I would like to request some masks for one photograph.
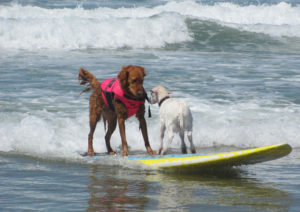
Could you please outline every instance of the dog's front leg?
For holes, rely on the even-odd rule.
[[[145,146],[149,155],[154,155],[157,153],[153,150],[152,149],[149,142],[148,136],[147,125],[146,121],[144,117],[141,118],[139,118],[140,123],[140,127],[142,131],[143,139],[144,137]]]
[[[160,129],[160,145],[159,149],[158,154],[161,154],[163,149],[163,141],[166,128],[164,123],[162,121]]]
[[[126,139],[125,128],[125,119],[118,117],[119,130],[122,142],[122,156],[128,156],[129,152],[128,154],[128,148]]]
[[[140,120],[139,118],[140,126],[142,133],[145,144],[146,149],[149,154],[151,155],[155,154],[155,153],[150,146],[150,145],[148,137],[147,127],[146,123],[145,118],[141,118]]]
[[[157,153],[150,147],[150,145],[148,137],[147,126],[146,121],[144,117],[145,109],[144,105],[141,105],[137,114],[136,115],[137,119],[138,118],[140,124],[140,128],[142,132],[143,137],[145,144],[146,149],[149,154],[152,155]]]

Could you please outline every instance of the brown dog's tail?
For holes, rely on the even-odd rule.
[[[83,85],[88,83],[88,85],[80,94],[80,95],[85,92],[89,91],[96,88],[100,86],[100,84],[98,80],[97,80],[95,76],[88,71],[82,68],[79,69],[78,80],[80,85]]]

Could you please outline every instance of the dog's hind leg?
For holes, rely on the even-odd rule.
[[[171,143],[174,137],[174,133],[173,130],[168,130],[168,139],[167,144],[161,154],[162,155],[166,154],[169,146]]]
[[[108,120],[107,119],[108,123],[108,129],[105,136],[105,140],[108,153],[108,154],[113,155],[117,154],[112,150],[110,143],[111,136],[115,130],[116,128],[117,123],[117,119],[116,117]]]
[[[86,153],[90,156],[93,156],[94,155],[93,142],[93,138],[94,132],[96,128],[97,123],[98,121],[96,117],[91,117],[90,115],[90,131],[88,137],[88,153]]]
[[[190,147],[191,151],[193,154],[196,153],[195,147],[193,143],[192,135],[192,131],[188,131],[187,133],[188,139],[190,143]]]
[[[185,145],[184,136],[184,131],[183,130],[179,132],[179,134],[181,141],[181,149],[183,154],[187,154],[186,143]]]
[[[96,93],[93,93],[90,98],[90,116],[89,114],[90,122],[90,131],[88,137],[88,153],[86,153],[90,156],[92,156],[96,153],[94,153],[93,144],[93,137],[95,129],[96,129],[97,123],[100,120],[101,116],[101,109],[97,101],[97,95],[94,94]]]

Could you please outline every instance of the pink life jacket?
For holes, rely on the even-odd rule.
[[[120,101],[126,106],[128,113],[128,118],[136,114],[141,104],[144,104],[145,102],[146,95],[140,99],[138,100],[133,99],[123,91],[117,78],[111,78],[106,80],[101,83],[102,95],[103,98],[106,105],[113,111],[115,111],[114,106],[112,102],[113,99]]]

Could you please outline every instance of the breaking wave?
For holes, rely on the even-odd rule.
[[[180,2],[171,2],[151,8],[142,7],[132,8],[115,8],[101,7],[90,9],[85,9],[81,7],[72,8],[52,9],[33,6],[24,6],[17,4],[12,4],[8,6],[0,6],[0,49],[23,49],[27,50],[46,49],[90,49],[147,48],[162,48],[169,44],[184,43],[203,39],[202,34],[215,35],[219,33],[223,37],[224,30],[233,29],[238,33],[244,32],[265,34],[274,37],[300,37],[300,6],[293,6],[284,2],[274,5],[255,5],[241,6],[231,3],[217,3],[213,5],[207,5],[191,1],[184,1]],[[214,26],[213,30],[209,27],[212,22]],[[198,24],[193,25],[196,20]]]

